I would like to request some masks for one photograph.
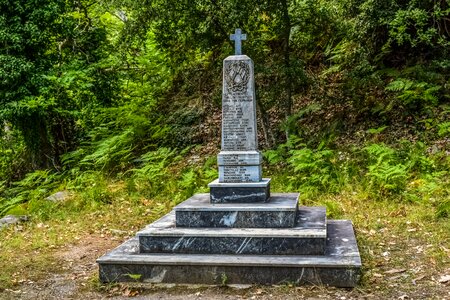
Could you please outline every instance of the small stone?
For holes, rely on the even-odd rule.
[[[56,193],[51,195],[44,199],[46,200],[54,202],[60,202],[66,200],[70,195],[69,191],[65,190],[64,191],[60,191]]]
[[[23,222],[28,220],[28,217],[23,215],[20,216],[8,215],[0,219],[0,228],[10,226],[8,225],[16,224],[20,222]]]
[[[439,280],[438,279],[439,283],[444,283],[442,284],[449,282],[450,282],[450,275],[445,275],[441,276]]]

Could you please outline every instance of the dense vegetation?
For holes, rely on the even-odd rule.
[[[112,182],[122,182],[130,195],[155,199],[181,201],[193,193],[205,189],[206,184],[217,176],[215,158],[220,146],[221,68],[223,59],[234,51],[228,36],[239,26],[248,36],[243,51],[255,61],[260,146],[266,158],[266,173],[275,176],[275,189],[302,191],[308,200],[320,193],[338,193],[344,190],[353,190],[369,200],[383,199],[421,203],[430,207],[436,218],[449,218],[450,211],[450,1],[351,0],[213,1],[160,0],[154,1],[58,1],[0,0],[0,216],[8,214],[32,214],[46,218],[55,205],[43,199],[53,192],[67,188],[77,195],[71,206],[80,209],[114,201]]]

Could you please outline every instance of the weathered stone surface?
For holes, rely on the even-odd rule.
[[[296,219],[299,193],[282,193],[278,194],[272,194],[267,203],[241,203],[237,204],[233,203],[214,204],[210,203],[210,194],[197,194],[175,207],[174,209],[176,216],[176,227],[222,227],[245,228],[274,228],[293,227]],[[325,216],[325,211],[322,215]]]
[[[44,199],[49,201],[56,202],[65,201],[69,196],[70,198],[70,192],[66,190],[62,191],[60,191],[51,195]]]
[[[138,233],[140,248],[140,253],[182,253],[205,254],[243,254],[284,255],[319,255],[324,253],[326,240],[326,228],[324,223],[318,227],[314,227],[314,219],[312,224],[304,220],[298,220],[295,227],[289,228],[197,228],[175,227],[175,213],[173,211]],[[323,220],[325,217],[325,210],[323,210]]]
[[[265,202],[269,199],[270,195],[270,179],[265,178],[258,182],[236,183],[220,183],[219,180],[215,180],[208,185],[210,189],[210,199],[211,203],[244,203],[261,202]]]
[[[222,255],[170,254],[139,254],[139,247],[137,238],[131,239],[98,260],[100,271],[100,278],[101,282],[134,281],[138,276],[141,281],[147,282],[170,283],[188,283],[219,284],[224,282],[230,284],[280,284],[294,282],[298,284],[330,285],[340,287],[354,287],[360,279],[361,262],[351,222],[347,221],[328,221],[328,236],[325,254],[317,256],[295,255],[274,256],[270,255]]]
[[[29,220],[28,219],[28,217],[23,215],[19,216],[12,215],[8,215],[0,219],[0,228],[7,227],[7,226],[15,224]]]

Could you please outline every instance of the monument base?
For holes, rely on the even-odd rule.
[[[346,220],[328,221],[327,230],[327,240],[324,255],[249,255],[237,254],[233,255],[203,254],[176,254],[140,253],[138,238],[134,237],[104,256],[98,259],[100,278],[101,282],[131,282],[135,281],[153,283],[217,284],[268,284],[327,285],[339,287],[355,287],[361,277],[361,261],[351,221]]]
[[[265,202],[269,200],[270,194],[270,178],[263,178],[261,182],[235,183],[220,183],[218,178],[209,184],[208,185],[210,189],[210,199],[211,203],[242,203]]]

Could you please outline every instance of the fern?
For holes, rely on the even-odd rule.
[[[131,187],[139,192],[144,193],[146,196],[151,197],[156,195],[164,189],[166,184],[170,181],[171,175],[169,168],[171,164],[180,159],[180,156],[177,155],[177,150],[173,150],[168,148],[161,148],[157,150],[148,152],[141,156],[140,160],[143,166],[131,170]]]
[[[395,150],[383,144],[373,144],[364,148],[369,155],[369,160],[368,171],[366,175],[369,179],[369,189],[371,192],[376,194],[381,192],[382,195],[393,193],[398,193],[404,190],[408,176],[407,170],[408,170],[407,166],[399,162],[398,161]]]
[[[423,104],[436,106],[439,101],[438,93],[441,89],[441,86],[431,84],[426,82],[422,82],[413,81],[409,79],[402,78],[398,78],[397,80],[391,82],[386,86],[385,91],[397,92],[397,98],[406,104],[412,104],[414,105]]]
[[[446,136],[450,136],[450,122],[444,122],[438,125],[438,135],[442,137]]]
[[[57,175],[47,170],[39,170],[28,174],[27,174],[24,179],[11,183],[11,187],[3,192],[6,200],[0,201],[0,216],[4,215],[11,209],[29,201],[37,199],[42,199],[55,189],[59,184]]]
[[[436,217],[441,218],[448,217],[446,218],[450,217],[450,199],[448,198],[447,198],[438,205],[436,212]]]
[[[81,165],[90,166],[96,169],[107,169],[118,168],[123,169],[130,163],[132,156],[133,144],[134,138],[132,129],[128,127],[125,131],[118,135],[114,135],[96,143],[94,152],[84,157],[80,162]]]
[[[318,148],[314,150],[305,147],[302,149],[290,151],[291,156],[288,160],[288,162],[293,169],[295,176],[290,177],[290,185],[295,188],[297,188],[301,191],[308,194],[313,194],[319,191],[336,192],[342,184],[341,178],[342,174],[340,174],[335,151],[325,148],[324,144],[320,144]]]

